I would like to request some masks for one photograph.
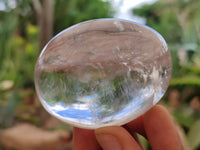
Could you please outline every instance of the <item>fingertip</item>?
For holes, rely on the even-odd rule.
[[[119,140],[118,140],[117,136],[114,136],[116,135],[112,133],[114,132],[118,129],[115,127],[102,127],[104,128],[100,128],[96,130],[95,131],[96,138],[98,142],[102,148],[104,150],[122,150],[122,147]]]
[[[117,132],[118,131],[118,127],[114,126],[110,126],[108,127],[104,127],[96,129],[95,132],[96,138],[98,142],[102,148],[104,150],[113,150],[111,149],[115,150],[113,149],[118,150],[122,150],[122,149],[121,145],[119,141],[113,132]]]
[[[122,127],[118,126],[110,126],[108,127],[103,127],[95,130],[95,133],[97,140],[101,146],[104,150],[131,150],[134,146],[135,150],[141,150],[140,146],[139,145],[135,140],[129,133],[127,130]]]
[[[148,118],[148,116],[157,114],[162,113],[164,113],[170,116],[168,111],[164,106],[157,104],[159,105],[156,105],[153,107],[148,111],[144,114],[145,119],[146,118]]]

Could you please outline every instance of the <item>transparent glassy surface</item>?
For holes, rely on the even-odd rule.
[[[48,112],[58,118],[67,123],[77,127],[94,129],[100,127],[110,125],[121,125],[126,123],[143,114],[159,101],[164,94],[168,86],[170,79],[172,66],[170,53],[165,41],[160,34],[148,27],[133,22],[116,19],[98,19],[81,23],[73,26],[63,31],[56,36],[45,46],[38,59],[35,69],[35,82],[37,93],[43,105]]]

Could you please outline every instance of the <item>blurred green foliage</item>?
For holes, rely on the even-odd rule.
[[[66,28],[66,26],[70,26],[80,22],[92,19],[103,18],[108,18],[113,16],[114,12],[114,11],[111,6],[111,5],[108,1],[96,0],[60,0],[55,2],[55,14],[54,27],[54,33],[57,33]]]
[[[196,108],[200,102],[200,28],[200,0],[159,0],[152,4],[145,4],[137,8],[133,9],[134,14],[146,18],[146,24],[159,32],[166,40],[171,51],[173,63],[173,74],[170,86],[169,91],[163,99],[167,107],[173,107],[169,97],[170,91],[176,89],[179,94],[178,103],[172,113],[174,117],[184,130],[185,134],[187,135],[188,141],[192,150],[196,150],[200,149],[200,134],[199,130],[200,124],[200,112],[199,108]],[[35,116],[17,115],[16,114],[18,108],[27,111],[27,109],[20,105],[25,100],[34,97],[34,66],[37,58],[40,52],[39,46],[39,28],[37,22],[38,18],[32,2],[32,0],[15,0],[15,3],[11,3],[12,0],[0,0],[1,7],[0,8],[0,128],[11,126],[13,124],[14,118],[32,122],[38,125],[39,120]],[[54,12],[53,25],[54,23],[53,33],[56,34],[62,30],[74,24],[87,20],[97,18],[103,18],[112,17],[114,13],[110,3],[106,1],[96,0],[54,0]],[[142,140],[146,146],[146,148],[150,147]]]

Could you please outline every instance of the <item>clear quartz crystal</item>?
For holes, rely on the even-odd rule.
[[[169,84],[172,70],[171,56],[165,41],[159,33],[146,26],[129,21],[117,19],[97,19],[75,25],[63,31],[53,38],[43,49],[38,59],[35,69],[35,84],[37,93],[42,104],[49,113],[67,123],[78,127],[92,129],[110,125],[122,125],[136,118],[144,113],[157,103],[163,96]]]

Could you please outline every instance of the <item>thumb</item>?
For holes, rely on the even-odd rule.
[[[111,127],[106,127],[100,128],[95,130],[95,135],[98,142],[103,149],[104,150],[132,150],[134,147],[134,150],[142,150],[138,143],[135,140],[129,133],[129,132],[122,127],[116,126],[109,126]]]

